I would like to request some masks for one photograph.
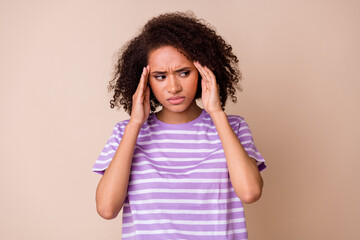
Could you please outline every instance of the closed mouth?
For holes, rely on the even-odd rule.
[[[174,105],[182,103],[185,99],[185,97],[181,96],[175,96],[177,97],[172,97],[168,99],[167,100],[172,104],[176,104]]]
[[[183,96],[175,96],[177,97],[172,97],[167,100],[176,100],[184,98]]]

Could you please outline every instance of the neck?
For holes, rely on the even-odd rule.
[[[172,112],[164,108],[158,112],[157,111],[156,116],[160,121],[171,124],[180,124],[189,122],[196,119],[201,114],[202,110],[198,105],[197,107],[196,101],[193,101],[193,102],[185,111],[181,112]]]

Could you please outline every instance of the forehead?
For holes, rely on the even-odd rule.
[[[151,52],[150,51],[148,63],[150,67],[154,70],[155,67],[157,71],[158,70],[172,68],[184,67],[185,66],[192,65],[192,63],[185,55],[175,48],[171,46],[165,46],[157,49]]]

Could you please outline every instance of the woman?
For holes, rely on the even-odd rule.
[[[188,13],[176,12],[161,15],[150,20],[143,28],[140,34],[125,45],[120,54],[114,79],[110,82],[109,89],[114,91],[114,98],[110,102],[112,107],[122,105],[130,115],[130,119],[116,123],[112,134],[92,170],[103,175],[99,182],[96,193],[97,212],[105,219],[115,218],[123,207],[122,239],[248,239],[242,203],[252,203],[259,199],[262,193],[263,181],[259,172],[265,168],[265,162],[255,146],[249,127],[242,117],[233,115],[228,116],[223,112],[228,95],[235,102],[235,88],[241,76],[236,65],[238,61],[230,46],[205,23]],[[201,97],[204,109],[200,108],[195,101]],[[158,106],[162,109],[156,112]]]

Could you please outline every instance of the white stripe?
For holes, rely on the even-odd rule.
[[[212,144],[221,143],[221,141],[220,139],[214,140],[189,140],[171,139],[165,139],[157,140],[153,139],[155,140],[145,141],[138,141],[137,144],[140,145],[147,145],[155,143],[181,143],[198,144],[204,143],[208,144]]]
[[[194,161],[194,162],[198,161],[202,161],[205,159],[203,158],[180,158],[158,157],[156,158],[151,158],[152,161],[157,162],[170,162],[168,161],[174,162],[178,161],[181,162],[185,162]],[[152,165],[161,167],[161,165],[156,165],[148,161],[142,161],[138,163],[133,162],[134,167],[135,166],[138,166],[148,164],[152,164]],[[99,164],[104,164],[110,162],[112,159],[112,157],[110,157],[104,160],[96,160],[96,163]],[[148,157],[146,154],[142,153],[138,153],[133,156],[133,160],[139,157]],[[212,153],[207,157],[220,153],[222,153],[225,151],[222,149]],[[112,153],[117,152],[112,150],[113,151],[109,151],[106,155],[110,155]],[[211,161],[206,161],[206,163],[209,163]],[[220,162],[223,160],[221,157]],[[214,162],[218,162],[220,161],[216,161]]]
[[[180,158],[170,157],[172,158],[166,157],[151,157],[151,160],[155,162],[160,161],[182,161],[180,162],[189,161],[200,161],[204,160],[204,157],[200,158],[186,158],[182,157]],[[142,157],[142,156],[147,157],[149,156],[143,153],[137,153],[135,154],[134,154],[133,158]],[[206,157],[209,157],[216,154],[225,152],[224,151],[221,147],[221,149],[216,151],[212,153],[208,156]]]
[[[125,122],[119,126],[118,126],[113,129],[117,131],[115,132],[120,135],[121,134],[125,131],[124,130],[120,131],[119,129],[124,129],[128,123],[127,121],[125,124]],[[153,128],[159,126],[158,124],[146,124],[148,125],[143,125],[143,128],[142,126],[141,131],[146,131],[150,129],[151,128]]]
[[[127,227],[131,227],[135,225],[144,224],[144,225],[157,224],[161,224],[168,223],[175,224],[194,225],[220,225],[227,224],[244,222],[246,220],[243,218],[238,218],[236,219],[222,220],[202,221],[181,220],[166,219],[152,220],[134,220],[133,222],[129,223],[124,223],[123,222],[122,227],[126,228]]]
[[[240,139],[242,137],[249,136],[253,136],[249,133],[246,133],[242,134],[240,137],[239,135]]]
[[[201,200],[193,199],[158,199],[138,200],[132,200],[130,201],[132,205],[135,205],[140,204],[138,205],[145,204],[167,203],[174,204],[216,204],[227,203],[232,202],[239,201],[239,198],[232,198],[228,199],[205,199],[207,200],[199,199]]]
[[[178,161],[182,162],[189,161],[199,161],[204,159],[202,158],[176,158],[164,157],[161,157],[157,158],[150,158],[154,161],[160,161],[158,162],[165,161]],[[165,167],[165,166],[157,165],[147,161],[143,161],[138,163],[133,163],[134,166],[138,166],[147,164],[151,164],[155,166],[161,167]],[[104,160],[97,160],[96,163],[101,164],[103,164],[111,161],[113,157],[111,157]],[[111,150],[106,153],[101,153],[100,156],[107,156],[112,154],[116,152],[117,151]],[[259,155],[259,152],[251,148],[244,148],[246,151],[256,153],[254,154]],[[146,154],[142,153],[138,153],[133,155],[134,160],[135,158],[143,156],[148,157]],[[222,149],[211,154],[223,153],[225,151]],[[247,140],[246,142],[242,142],[243,146],[249,142]],[[195,152],[189,149],[187,149],[189,150],[185,152]],[[153,150],[149,150],[148,153],[154,152]],[[180,168],[182,167],[174,167],[174,169]],[[166,166],[167,168],[172,168],[167,166]],[[187,168],[189,167],[185,167],[183,168]],[[210,149],[208,152],[211,151]]]
[[[132,209],[131,212],[133,213],[125,213],[124,212],[123,217],[128,217],[132,216],[132,214],[144,215],[153,214],[195,214],[206,215],[213,214],[217,215],[222,214],[239,212],[243,212],[243,207],[239,207],[241,208],[226,209],[206,210],[207,211],[201,210],[184,210],[164,209],[144,210],[136,210]],[[125,203],[123,207],[129,207],[129,203]]]
[[[144,183],[224,183],[229,182],[229,179],[191,179],[193,178],[185,179],[172,179],[156,178],[152,178],[150,179],[144,179],[134,180],[129,182],[129,185],[132,185]]]
[[[104,149],[110,146],[113,146],[117,148],[119,144],[118,142],[114,142],[116,143],[113,142],[111,143],[109,143],[104,146]],[[117,138],[116,140],[118,140]]]
[[[104,146],[103,150],[111,146],[115,147],[116,148],[117,148],[121,139],[120,140],[115,137],[114,137],[116,141],[117,142],[108,143]],[[102,152],[101,151],[100,156],[105,156],[109,155],[110,151],[113,152],[115,151],[112,149],[110,150],[109,151],[105,153],[106,152]],[[109,140],[112,138],[111,136]]]
[[[245,129],[247,129],[248,131],[249,127],[247,126],[243,126],[239,128],[239,131],[241,131]]]
[[[215,129],[217,127],[213,124],[201,123],[197,123],[192,126],[198,126],[203,127],[201,126],[207,127],[211,129]],[[229,121],[230,126],[231,125],[240,122],[237,120],[235,121]]]
[[[265,162],[266,161],[262,159],[258,160],[260,159],[256,159],[257,163],[258,166]]]
[[[123,122],[123,123],[118,125],[118,126],[114,128],[116,130],[125,128],[128,123],[129,122]]]
[[[151,136],[153,135],[170,134],[176,134],[185,135],[183,134],[190,135],[218,135],[218,133],[216,132],[210,133],[212,132],[202,131],[197,131],[179,130],[160,130],[162,131],[153,132],[145,134],[139,134],[139,137]]]
[[[168,134],[179,134],[184,135],[182,134],[193,135],[217,135],[219,134],[215,131],[216,132],[199,131],[181,130],[162,130],[154,132],[146,133],[141,133],[144,131],[149,129],[147,128],[142,128],[140,133],[138,136],[138,137],[142,137],[155,135]],[[117,136],[124,132],[120,132],[117,128],[116,131],[117,135],[116,134],[112,134],[116,136]],[[118,128],[123,128],[126,126],[121,126]]]
[[[252,140],[248,140],[246,141],[242,141],[241,144],[243,145],[251,143],[253,143],[253,141]]]
[[[158,152],[180,152],[178,153],[185,152],[190,152],[203,153],[207,153],[215,150],[213,149],[186,149],[166,148],[157,148],[146,150],[143,149],[137,146],[135,148],[141,149],[143,151],[147,153]],[[105,157],[109,155],[111,155],[117,151],[112,149],[106,152],[101,152],[100,155],[101,156]],[[134,158],[140,156],[148,156],[142,153],[138,153],[133,156]],[[97,162],[104,163],[109,161],[109,159],[108,159],[104,160],[100,160]],[[224,150],[222,149],[213,153],[217,153],[224,152]],[[120,144],[112,144],[112,145],[117,147]],[[156,158],[150,158],[153,159],[158,159]],[[197,158],[200,159],[204,159],[202,158]]]
[[[107,168],[92,168],[91,171],[103,171]]]
[[[139,166],[151,164],[149,165],[165,169],[186,169],[191,168],[198,167],[205,164],[214,163],[219,163],[226,162],[226,159],[224,158],[219,158],[221,159],[217,159],[207,160],[197,164],[185,166],[167,166],[155,164],[149,161],[146,161],[146,160],[136,163],[134,163],[133,161],[132,166]]]
[[[138,146],[134,147],[137,149],[141,149],[143,152],[150,153],[156,152],[157,153],[206,153],[214,151],[214,149],[197,149],[179,148],[157,148],[147,149],[143,149]]]
[[[158,171],[154,169],[147,169],[149,170],[139,171],[132,171],[131,173],[134,175],[143,174],[154,173],[167,174],[176,176],[187,175],[194,173],[209,173],[224,172],[228,173],[228,169],[200,169],[188,171],[181,173],[174,173],[162,171]],[[105,168],[92,168],[92,171],[102,171],[106,169],[108,167],[103,167]],[[219,161],[222,162],[224,161]],[[178,167],[177,169],[179,169]]]
[[[211,168],[213,169],[197,169],[188,171],[181,173],[174,173],[162,171],[158,171],[155,169],[151,169],[140,171],[131,171],[131,174],[134,175],[141,174],[156,173],[174,175],[186,175],[194,173],[209,173],[224,172],[228,172],[228,170],[226,169],[217,169]]]
[[[252,152],[256,154],[257,154],[257,150],[256,152],[253,148],[243,148],[247,151]]]
[[[153,189],[148,189],[132,191],[128,191],[128,195],[133,195],[151,193],[194,193],[198,194],[198,193],[202,194],[215,193],[223,193],[234,192],[234,190],[233,188],[223,189],[162,189],[157,188]]]
[[[104,152],[101,153],[100,156],[104,156],[104,157],[113,154],[111,153],[115,153],[117,151],[110,149],[112,150],[110,150],[107,152],[106,153]],[[99,162],[104,162],[108,160],[103,161],[105,160],[103,160]]]
[[[206,236],[213,236],[226,235],[246,232],[246,228],[242,228],[242,229],[231,230],[225,231],[186,231],[174,229],[158,230],[136,230],[135,232],[126,234],[122,234],[123,238],[132,236],[137,235],[143,235],[158,234],[177,233],[187,235]]]
[[[150,123],[152,124],[146,124],[150,127],[159,127],[159,125],[155,123]],[[145,128],[144,127],[144,129],[145,129]]]
[[[229,120],[234,119],[240,120],[241,122],[242,118],[242,117],[238,115],[227,115],[227,117]]]
[[[140,129],[143,131],[145,131],[150,129],[151,128],[158,127],[159,125],[155,123],[151,123],[153,124],[147,124],[142,126],[147,126]]]

